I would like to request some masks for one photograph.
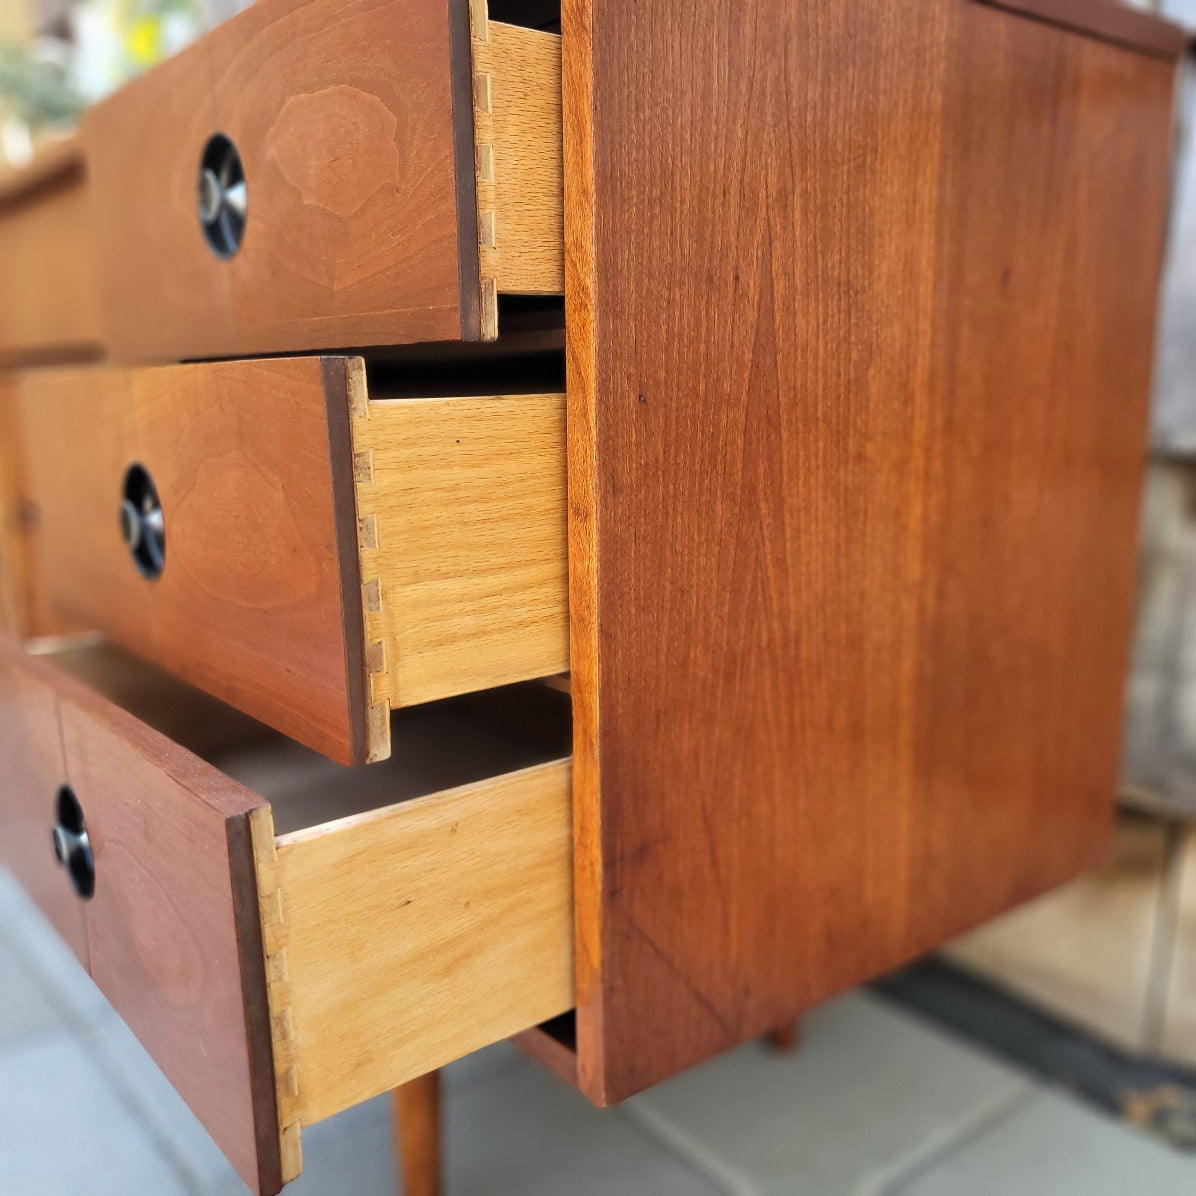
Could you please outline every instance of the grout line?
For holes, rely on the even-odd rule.
[[[667,1153],[682,1165],[694,1172],[713,1186],[724,1196],[758,1196],[758,1190],[749,1176],[718,1157],[699,1139],[689,1134],[670,1119],[641,1104],[616,1106],[611,1113]]]
[[[114,1060],[115,1050],[103,1044],[108,1033],[102,1018],[89,1018],[77,1028],[76,1035],[93,1062],[115,1092],[121,1103],[189,1196],[204,1196],[205,1187],[201,1177],[191,1165],[170,1134],[162,1128],[142,1097],[137,1085]],[[119,1022],[119,1015],[109,1008],[98,1010]]]
[[[1003,1092],[984,1102],[963,1117],[931,1133],[918,1145],[890,1163],[882,1164],[856,1188],[854,1196],[897,1196],[915,1180],[924,1175],[939,1163],[987,1134],[1005,1122],[1040,1095],[1040,1088],[1025,1081],[1010,1092]]]

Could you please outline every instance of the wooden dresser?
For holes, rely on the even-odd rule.
[[[1165,229],[1179,32],[1106,0],[719,0],[698,10],[610,0],[264,0],[88,112],[77,135],[0,182],[0,852],[255,1192],[272,1194],[300,1171],[302,1128],[505,1036],[519,1041],[600,1104],[620,1100],[1065,880],[1101,858],[1111,834],[1158,276]]]

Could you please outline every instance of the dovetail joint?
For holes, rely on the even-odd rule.
[[[301,1169],[301,1088],[296,1034],[292,1011],[292,995],[287,954],[287,927],[284,894],[278,880],[278,862],[275,848],[273,819],[267,806],[253,814],[252,831],[257,862],[259,911],[261,924],[271,1028],[272,1044],[284,1179],[294,1178]]]
[[[482,329],[484,338],[491,339],[497,335],[497,313],[498,239],[501,234],[497,219],[497,166],[495,152],[493,75],[487,25],[474,19],[474,106],[475,156],[479,241],[479,261],[482,286]]]
[[[390,749],[390,703],[384,695],[380,700],[377,694],[386,692],[385,619],[383,587],[375,571],[378,550],[382,547],[378,515],[372,510],[374,477],[373,449],[370,442],[369,405],[368,400],[352,412],[353,461],[358,520],[358,540],[364,625],[367,740],[369,745],[368,758],[371,762],[388,757]]]

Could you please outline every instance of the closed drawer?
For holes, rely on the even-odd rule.
[[[489,699],[469,698],[395,717],[403,758],[372,769],[340,769],[234,715],[104,652],[73,654],[50,664],[0,642],[0,749],[7,781],[0,799],[0,861],[13,865],[88,965],[92,976],[246,1180],[257,1192],[272,1193],[300,1171],[302,1128],[475,1049],[566,1011],[572,1004],[570,793],[567,701],[543,686],[520,686]],[[132,712],[205,740],[198,756]],[[71,870],[55,864],[50,839],[56,829]]]
[[[29,373],[12,388],[19,447],[17,498],[29,578],[31,633],[93,630],[335,760],[351,764],[388,756],[390,710],[562,671],[568,667],[564,397],[559,394],[389,399],[381,389],[370,395],[360,358],[297,358],[127,370],[78,369]]]
[[[25,171],[0,177],[0,338],[0,363],[33,362],[50,358],[93,359],[101,356],[104,333],[97,282],[84,150],[77,138],[48,147]]]
[[[104,233],[95,248],[109,350],[117,360],[148,361],[495,337],[498,293],[562,294],[563,250],[559,37],[488,21],[478,4],[471,32],[468,0],[263,0],[87,113],[84,126],[92,217]]]

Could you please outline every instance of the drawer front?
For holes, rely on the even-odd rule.
[[[145,657],[157,651],[149,593],[134,570],[121,537],[119,518],[123,480],[137,453],[127,382],[120,373],[97,370],[29,373],[16,382],[16,409],[12,417],[19,431],[18,500],[13,517],[24,511],[30,580],[30,633],[51,634],[63,630],[103,629],[111,638]]]
[[[28,556],[41,623],[57,618],[92,629],[335,760],[355,764],[387,756],[391,709],[562,671],[568,666],[564,396],[542,395],[432,400],[369,400],[357,359],[302,358],[180,366],[128,372],[83,370],[30,375],[21,381],[21,502],[35,517]],[[159,573],[144,577],[119,534],[122,498],[151,492],[163,556]]]
[[[93,978],[246,1180],[256,1189],[278,1189],[281,1179],[269,1021],[248,814],[263,801],[67,677],[7,645],[0,646],[0,699],[4,714],[0,748],[7,784],[0,814],[29,863],[16,872],[90,969]],[[94,894],[88,901],[79,896],[51,853],[55,792],[68,784],[82,812],[94,863]]]
[[[357,345],[478,338],[480,297],[467,0],[436,3],[417,0],[264,0],[91,111],[85,120],[97,217],[106,234],[97,247],[113,356],[135,360],[242,354]],[[210,243],[199,214],[200,174],[204,161],[225,184],[224,218],[216,217]],[[243,227],[237,183],[244,180]]]
[[[253,742],[234,739],[233,765],[300,793],[271,796],[299,805],[303,828],[275,834],[274,811],[256,794],[77,680],[0,643],[0,761],[17,786],[4,788],[0,803],[4,829],[19,829],[22,855],[45,863],[17,871],[85,961],[97,983],[255,1192],[271,1195],[301,1170],[301,1129],[363,1100],[571,1008],[573,1001],[570,763],[545,758],[543,744],[530,749],[539,763],[385,806],[462,766],[423,759],[430,738],[483,769],[521,763],[520,748],[478,746],[485,726],[419,724],[406,747],[410,763],[377,770],[300,769],[316,781],[294,780],[295,745],[268,736],[255,746],[266,762],[245,765]],[[62,783],[70,785],[89,839],[95,887],[89,900],[77,895],[50,853],[54,793]],[[153,690],[140,701],[156,717],[163,706],[186,697]],[[102,680],[102,668],[74,663],[71,670]]]
[[[56,697],[52,688],[19,665],[10,641],[0,638],[0,767],[3,771],[2,799],[0,803],[0,863],[11,869],[85,967],[89,963],[83,905],[71,889],[51,851],[51,834],[57,820],[58,791],[68,780],[62,753]]]
[[[93,250],[91,213],[82,146],[75,140],[48,148],[22,175],[0,180],[0,349],[0,362],[36,361],[53,357],[79,359],[98,357],[102,351],[103,331]]]

